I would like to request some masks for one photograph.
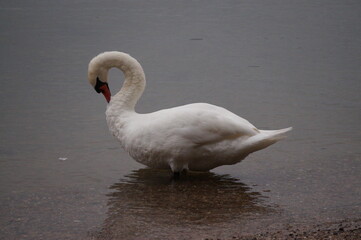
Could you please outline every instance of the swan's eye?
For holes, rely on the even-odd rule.
[[[105,85],[109,86],[108,85],[106,82],[104,82],[100,81],[99,77],[97,77],[97,79],[96,84],[94,88],[97,93],[101,93],[102,92],[101,87]]]

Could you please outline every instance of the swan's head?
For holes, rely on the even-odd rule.
[[[101,66],[100,62],[99,61],[99,56],[97,56],[90,61],[88,69],[88,80],[89,82],[94,88],[97,93],[102,93],[109,104],[111,97],[111,95],[110,90],[107,82],[108,76],[108,69]]]

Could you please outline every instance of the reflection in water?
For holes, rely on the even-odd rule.
[[[171,179],[169,171],[146,169],[141,169],[132,172],[119,182],[110,187],[115,192],[109,193],[108,214],[101,231],[97,235],[97,239],[136,239],[140,238],[155,239],[164,236],[176,238],[186,238],[183,234],[199,236],[204,232],[208,233],[216,228],[220,231],[235,223],[240,222],[246,218],[268,212],[271,208],[262,205],[262,197],[260,193],[252,192],[250,188],[237,180],[226,175],[217,175],[213,173],[189,173],[176,181]]]

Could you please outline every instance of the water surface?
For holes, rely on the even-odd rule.
[[[361,115],[361,33],[360,18],[361,4],[357,1],[221,1],[181,1],[165,3],[156,1],[99,2],[95,1],[65,1],[53,3],[37,1],[4,1],[0,3],[1,94],[0,109],[0,188],[1,204],[0,211],[1,239],[109,239],[124,236],[128,238],[196,238],[213,236],[226,237],[236,233],[253,232],[279,224],[291,222],[322,222],[346,218],[360,217],[361,203],[361,129],[360,125]],[[105,100],[87,84],[87,64],[94,55],[107,50],[126,51],[139,60],[146,72],[147,88],[137,107],[137,112],[147,112],[194,102],[206,102],[222,106],[247,119],[261,129],[275,129],[294,126],[289,138],[251,156],[238,165],[217,168],[206,174],[192,174],[177,182],[170,181],[168,172],[145,169],[127,155],[109,133],[105,121]],[[114,94],[121,86],[122,74],[113,69],[110,74],[110,85]]]

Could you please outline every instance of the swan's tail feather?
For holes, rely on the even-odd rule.
[[[259,129],[260,133],[254,136],[250,137],[247,141],[246,147],[249,152],[250,153],[263,149],[273,144],[282,139],[286,138],[285,132],[286,133],[292,130],[292,127],[288,127],[290,128],[286,128],[277,130],[260,130]]]
[[[260,132],[266,135],[268,140],[275,140],[277,141],[286,138],[287,136],[283,135],[286,133],[292,130],[292,127],[290,127],[286,128],[277,130],[260,130]]]

